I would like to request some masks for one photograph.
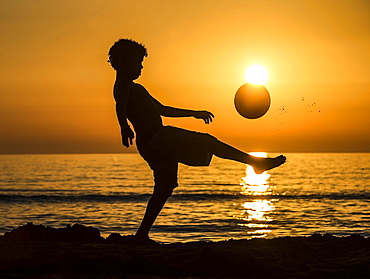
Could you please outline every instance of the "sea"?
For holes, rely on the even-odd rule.
[[[323,234],[329,233],[338,236],[346,236],[354,234],[370,237],[370,153],[287,153],[287,162],[282,166],[258,175],[247,165],[214,157],[209,167],[191,167],[179,164],[179,184],[152,228],[151,237],[155,240],[167,243],[202,241],[217,241],[233,239],[270,238],[290,236],[308,236],[316,233]],[[151,170],[142,158],[137,154],[67,154],[65,155],[0,155],[0,235],[29,222],[59,228],[77,223],[98,228],[104,238],[113,233],[128,235],[134,234],[140,222],[153,189],[153,179]],[[258,153],[254,156],[275,156],[279,154]]]

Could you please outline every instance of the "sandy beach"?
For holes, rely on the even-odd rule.
[[[132,236],[122,236],[118,234],[112,234],[106,238],[101,237],[98,228],[75,225],[57,229],[29,223],[0,236],[0,278],[160,278],[164,277],[181,278],[341,278],[367,278],[370,271],[370,240],[361,236],[335,237],[331,235],[313,235],[309,237],[288,237],[272,239],[232,240],[216,242],[198,242],[149,245],[136,241]]]

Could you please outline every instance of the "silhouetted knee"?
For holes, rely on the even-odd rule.
[[[222,146],[224,143],[219,140],[215,137],[211,135],[207,135],[209,136],[208,139],[208,147],[212,153],[218,152],[216,151],[221,148],[219,147]]]
[[[214,146],[220,143],[221,143],[217,138],[211,135],[209,135],[209,140],[211,145]]]
[[[155,187],[153,194],[153,195],[167,199],[168,198],[172,195],[173,191],[173,188],[165,187]]]

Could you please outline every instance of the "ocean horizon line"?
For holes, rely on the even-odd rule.
[[[247,154],[252,153],[263,152],[269,154],[369,154],[370,152],[370,151],[246,151]],[[132,152],[130,151],[128,152],[73,152],[69,153],[65,152],[57,153],[0,153],[0,157],[2,155],[107,155],[111,154],[115,155],[134,154],[140,155],[137,151]]]

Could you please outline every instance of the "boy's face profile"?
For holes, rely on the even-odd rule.
[[[142,64],[144,57],[140,55],[133,55],[123,58],[122,57],[121,64],[121,71],[125,77],[126,77],[132,80],[136,80],[141,74],[141,70],[143,69],[143,65]]]

